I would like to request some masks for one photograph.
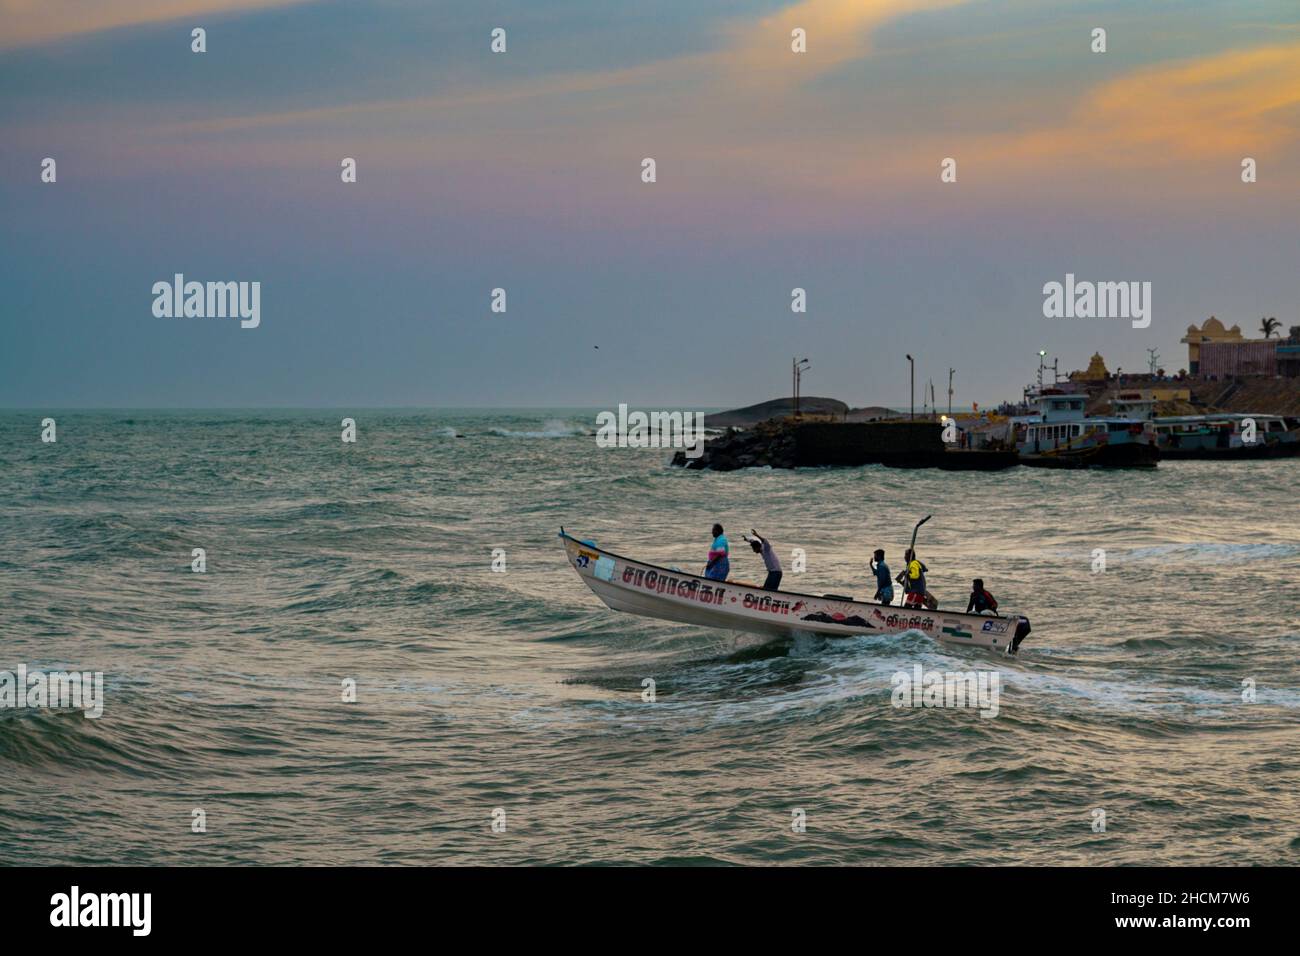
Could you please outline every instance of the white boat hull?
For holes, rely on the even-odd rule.
[[[1020,615],[990,616],[861,602],[830,596],[764,590],[757,586],[728,581],[722,582],[625,558],[561,532],[560,536],[570,563],[588,586],[609,608],[629,613],[703,626],[782,636],[810,633],[829,636],[890,635],[916,630],[944,643],[978,647],[1013,655],[1029,629],[1028,619]]]

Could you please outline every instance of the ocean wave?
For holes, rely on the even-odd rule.
[[[1154,649],[1159,650],[1178,650],[1188,648],[1208,648],[1239,644],[1240,642],[1216,633],[1203,632],[1176,636],[1141,636],[1124,639],[1119,646],[1127,649],[1138,650]]]
[[[116,773],[136,777],[152,777],[199,763],[194,752],[194,733],[185,730],[184,715],[169,714],[161,721],[157,712],[142,720],[137,713],[130,713],[122,719],[88,719],[80,710],[46,708],[0,711],[0,762],[48,774],[73,773],[88,771]],[[106,711],[120,707],[121,687],[105,686]]]
[[[1190,542],[1185,543],[1160,545],[1134,549],[1120,556],[1136,559],[1157,558],[1173,556],[1206,557],[1220,557],[1249,560],[1259,560],[1300,555],[1300,543],[1236,543]]]
[[[51,447],[32,441],[30,414],[0,417],[0,481],[0,587],[7,668],[92,669],[105,673],[105,715],[0,707],[0,832],[0,844],[54,863],[408,863],[430,853],[455,862],[646,862],[649,858],[862,864],[880,860],[924,864],[974,862],[968,839],[999,863],[1070,862],[1091,832],[1059,823],[1062,796],[1125,794],[1163,826],[1161,847],[1120,845],[1094,862],[1227,863],[1246,841],[1264,862],[1285,863],[1298,845],[1258,809],[1270,779],[1293,767],[1300,610],[1292,580],[1300,549],[1286,463],[1259,463],[1266,481],[1231,480],[1227,464],[1127,475],[1015,472],[978,475],[863,469],[705,473],[661,467],[670,449],[594,454],[594,412],[575,407],[374,414],[355,447],[340,449],[335,413],[112,413]],[[956,609],[969,579],[982,574],[1004,605],[1033,617],[1036,628],[1018,659],[940,643],[919,633],[775,639],[610,611],[576,575],[553,537],[560,523],[629,555],[699,571],[712,522],[774,535],[784,563],[804,547],[813,590],[862,594],[875,545],[896,562],[922,512],[934,510],[918,541]],[[462,820],[536,790],[537,769],[545,770],[545,801],[587,801],[597,815],[558,852],[549,829],[521,825],[512,841],[455,842]],[[1000,713],[893,707],[892,676],[919,663],[929,672],[999,671]],[[811,792],[823,809],[794,859],[769,808]],[[437,778],[457,821],[412,849],[421,795],[409,782]],[[193,841],[187,809],[210,802],[239,841]],[[855,813],[866,805],[898,824],[864,840]],[[648,753],[675,771],[667,782],[637,777]],[[1198,786],[1198,815],[1170,813],[1191,783]],[[761,577],[760,562],[734,539],[744,578]],[[86,780],[98,781],[114,798],[86,810]],[[509,573],[490,573],[491,548],[509,550]],[[208,548],[207,574],[189,571],[193,546]],[[1094,547],[1106,548],[1108,572],[1089,574]],[[356,703],[341,700],[342,680],[357,680]],[[398,812],[392,827],[358,825]],[[502,785],[501,765],[521,771]],[[657,700],[641,698],[653,677]]]
[[[497,427],[490,430],[490,433],[499,437],[536,439],[543,438],[557,438],[586,436],[593,433],[589,426],[558,419],[547,419],[540,430],[515,430]]]
[[[302,504],[295,504],[280,510],[263,513],[254,519],[260,523],[291,526],[297,529],[314,521],[342,520],[352,518],[370,518],[376,515],[399,518],[407,518],[400,503],[384,499],[361,499],[357,500],[323,500]],[[371,529],[353,528],[348,531],[375,530]],[[340,530],[324,528],[320,530]]]

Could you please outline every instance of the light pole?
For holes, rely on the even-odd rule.
[[[794,416],[797,420],[800,414],[800,397],[801,379],[802,373],[811,367],[808,358],[803,358],[793,362],[794,390]]]
[[[914,359],[909,353],[906,357],[910,364],[910,397],[909,420],[914,420]]]

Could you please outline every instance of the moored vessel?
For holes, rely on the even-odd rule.
[[[1158,416],[1154,413],[1155,401],[1138,393],[1120,393],[1111,403],[1112,410],[1122,417],[1151,422],[1160,457],[1169,460],[1225,460],[1285,457],[1300,454],[1300,422],[1278,415],[1250,413],[1220,413],[1174,416]]]
[[[1016,447],[1022,464],[1037,467],[1154,467],[1160,458],[1152,422],[1128,417],[1090,417],[1085,415],[1085,395],[1056,388],[1043,388],[1037,394],[1038,414],[1016,423]]]

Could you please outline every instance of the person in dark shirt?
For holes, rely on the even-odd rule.
[[[966,613],[983,613],[988,610],[996,614],[998,605],[996,599],[984,587],[983,579],[974,579],[972,590],[968,603]]]
[[[904,590],[904,606],[925,607],[927,603],[926,599],[928,594],[926,584],[925,574],[928,569],[916,556],[915,551],[909,548],[905,552],[905,569],[896,578],[902,583]]]
[[[892,604],[894,595],[893,584],[889,567],[885,562],[885,550],[876,548],[871,563],[871,569],[876,577],[877,587],[873,600],[886,605]]]

